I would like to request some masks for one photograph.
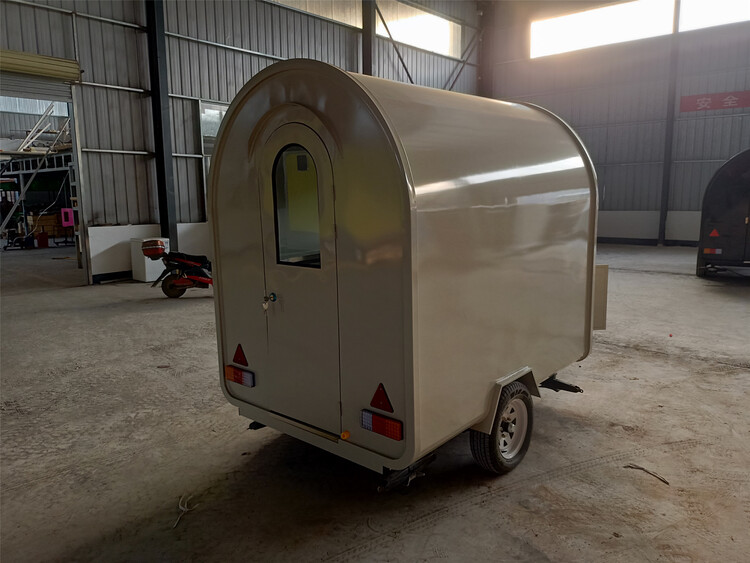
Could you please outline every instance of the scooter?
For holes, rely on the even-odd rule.
[[[213,285],[211,269],[211,263],[205,255],[193,255],[177,252],[167,252],[165,243],[160,240],[151,240],[142,242],[142,251],[145,256],[153,260],[162,260],[166,268],[151,286],[155,287],[161,282],[162,291],[168,298],[179,298],[190,288],[207,288]]]

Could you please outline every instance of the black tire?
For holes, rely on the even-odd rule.
[[[697,262],[696,269],[696,276],[699,277],[704,277],[708,274],[706,264],[704,261],[700,260]]]
[[[529,392],[526,386],[520,382],[514,381],[502,389],[496,414],[491,433],[487,434],[474,430],[470,430],[470,443],[472,455],[477,463],[486,470],[496,474],[504,474],[509,472],[521,463],[529,447],[533,426],[533,403]],[[508,430],[513,416],[513,432]],[[521,419],[525,414],[525,424]],[[519,431],[524,434],[516,435]]]
[[[183,276],[176,274],[170,274],[164,278],[161,284],[161,288],[164,294],[169,298],[178,298],[182,296],[186,291],[186,287],[175,286],[174,282]]]

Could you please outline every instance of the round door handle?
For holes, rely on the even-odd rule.
[[[268,300],[271,302],[276,302],[278,299],[277,295],[273,292],[271,292],[268,296]]]

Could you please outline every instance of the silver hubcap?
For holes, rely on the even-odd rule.
[[[525,402],[521,399],[516,397],[511,400],[505,407],[501,415],[497,439],[501,456],[507,460],[514,458],[520,451],[524,442],[527,430],[528,418],[528,414]]]

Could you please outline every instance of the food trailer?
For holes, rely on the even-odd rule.
[[[539,386],[579,389],[555,380],[555,372],[588,355],[591,344],[597,208],[597,189],[593,165],[579,138],[562,120],[542,108],[405,84],[347,72],[313,60],[290,60],[272,65],[255,76],[236,96],[222,123],[210,170],[210,197],[215,250],[216,317],[222,388],[227,400],[258,427],[266,425],[378,472],[410,471],[444,442],[469,429],[474,457],[487,470],[503,474],[517,465],[527,450],[533,423],[532,395],[539,396]]]
[[[750,267],[750,148],[736,155],[723,164],[716,172],[707,186],[703,201],[700,236],[696,270],[698,276],[703,276],[729,268]]]

